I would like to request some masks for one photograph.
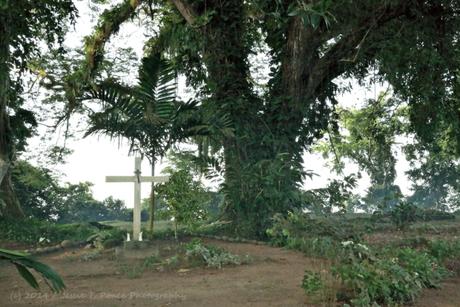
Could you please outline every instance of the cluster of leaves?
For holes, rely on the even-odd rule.
[[[457,239],[452,240],[432,239],[431,240],[424,237],[417,237],[413,238],[407,238],[398,244],[399,247],[407,247],[425,251],[427,253],[442,263],[446,264],[447,261],[457,259],[460,255],[460,241]]]
[[[190,228],[194,228],[202,221],[207,220],[207,209],[210,199],[210,195],[203,185],[201,181],[197,178],[192,165],[182,160],[180,155],[174,155],[172,152],[170,155],[172,166],[165,169],[164,172],[170,175],[169,181],[157,186],[156,190],[161,201],[162,205],[159,212],[160,217],[164,219],[174,219],[176,233],[179,224]]]
[[[35,289],[39,288],[38,282],[34,275],[29,270],[32,269],[39,273],[53,292],[59,292],[65,289],[65,285],[62,279],[55,271],[45,264],[38,261],[26,254],[15,251],[0,249],[0,260],[5,260],[15,265],[19,273],[26,281],[29,285]]]
[[[338,249],[334,258],[337,259],[331,270],[332,275],[339,280],[343,286],[336,295],[338,300],[350,303],[354,306],[370,306],[391,305],[412,302],[423,288],[437,287],[441,280],[448,275],[448,271],[441,265],[441,261],[458,255],[458,245],[443,243],[441,247],[433,241],[433,246],[424,251],[419,251],[408,247],[376,251],[365,245],[351,241],[345,241],[335,247]],[[307,294],[314,294],[327,287],[323,277],[317,273],[306,271],[301,285]]]
[[[301,286],[307,294],[313,294],[324,287],[324,284],[319,273],[315,272],[312,272],[307,270],[304,275]]]
[[[87,238],[86,241],[90,243],[95,247],[99,249],[110,248],[119,245],[124,241],[126,232],[122,229],[118,228],[112,228],[108,229],[105,229],[97,232]]]
[[[417,219],[417,214],[418,210],[416,206],[410,203],[406,202],[400,202],[399,204],[394,207],[390,213],[390,216],[393,222],[398,228],[399,229],[403,229],[407,228],[410,224],[414,223]]]
[[[114,80],[108,80],[99,84],[84,96],[84,100],[97,100],[101,102],[103,107],[101,111],[90,114],[90,127],[85,135],[103,133],[113,138],[126,138],[130,141],[131,150],[140,152],[146,155],[154,162],[158,156],[163,156],[171,144],[171,129],[179,130],[180,128],[172,126],[179,112],[192,105],[179,104],[176,100],[175,72],[169,62],[161,58],[161,53],[154,53],[142,60],[142,64],[139,70],[138,84],[134,86],[123,85]]]
[[[440,261],[445,262],[446,260],[457,259],[460,257],[460,240],[449,241],[441,240],[430,240],[426,245],[425,249],[430,255],[434,257]]]
[[[422,144],[421,142],[405,146],[405,152],[407,159],[411,162],[411,167],[407,174],[412,182],[412,189],[414,192],[408,199],[419,207],[432,208],[439,210],[454,210],[460,206],[460,188],[458,178],[459,165],[456,156],[452,151],[448,144],[444,145],[436,143],[434,144]]]
[[[243,263],[247,260],[237,255],[234,255],[218,247],[204,244],[198,239],[195,239],[186,245],[186,257],[198,259],[209,267],[217,268],[221,269],[223,265],[239,265]]]
[[[381,304],[398,304],[412,302],[423,288],[427,288],[436,287],[441,279],[447,275],[447,271],[441,266],[437,260],[426,253],[407,248],[381,252],[378,255],[368,247],[361,244],[357,244],[350,242],[344,248],[348,253],[348,257],[344,258],[341,262],[333,267],[332,272],[336,276],[343,282],[349,292],[341,294],[342,298],[349,301],[355,306],[371,306]]]

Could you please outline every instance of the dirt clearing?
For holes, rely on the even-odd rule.
[[[50,265],[58,271],[66,282],[67,290],[61,294],[53,294],[41,283],[42,292],[34,291],[18,275],[14,267],[4,263],[0,268],[0,306],[216,306],[318,306],[313,299],[307,297],[300,286],[306,268],[315,271],[327,269],[327,262],[305,257],[301,253],[267,246],[241,243],[231,243],[212,240],[204,241],[219,246],[234,254],[250,256],[251,260],[249,264],[225,267],[217,269],[199,267],[187,269],[179,268],[161,271],[123,272],[113,253],[91,259],[91,251],[80,249],[56,253],[39,257],[40,260]],[[448,280],[442,290],[426,290],[416,306],[460,306],[460,294],[458,280]],[[85,261],[80,260],[86,255],[90,258]],[[149,250],[141,252],[148,255]]]

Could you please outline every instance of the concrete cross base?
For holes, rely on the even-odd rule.
[[[151,247],[150,243],[151,242],[143,240],[145,241],[124,241],[124,246],[123,244],[124,249],[132,250],[133,249],[143,249]]]

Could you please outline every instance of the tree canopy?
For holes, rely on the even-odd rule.
[[[34,57],[40,56],[43,43],[47,44],[49,48],[53,48],[55,43],[61,44],[68,26],[74,21],[76,11],[72,0],[19,1],[1,0],[0,5],[0,162],[7,166],[0,178],[0,189],[2,196],[0,215],[7,215],[21,217],[23,213],[11,186],[11,164],[14,160],[18,150],[23,150],[25,139],[31,136],[31,131],[36,125],[34,114],[21,107],[23,102],[21,98],[22,88],[21,76],[32,67],[28,66]]]
[[[68,104],[64,117],[78,109],[86,90],[96,88],[106,43],[124,24],[137,16],[150,35],[145,47],[147,55],[159,52],[173,64],[175,73],[185,75],[187,85],[194,88],[200,118],[212,118],[232,132],[214,134],[211,142],[205,138],[195,138],[203,156],[213,155],[208,161],[219,161],[224,173],[225,212],[235,233],[244,233],[263,238],[274,214],[287,212],[301,206],[303,196],[300,190],[303,179],[309,174],[304,169],[302,155],[336,124],[340,111],[336,108],[338,94],[351,89],[344,80],[351,77],[361,83],[383,81],[389,84],[397,98],[406,102],[409,121],[407,128],[422,144],[436,144],[456,159],[460,152],[458,83],[459,53],[459,1],[386,0],[382,1],[280,0],[266,1],[174,0],[142,1],[125,0],[102,13],[93,34],[85,39],[85,58],[80,67],[61,79]],[[390,151],[392,139],[379,139],[388,127],[376,123],[372,124],[378,131],[367,131],[359,118],[380,115],[379,120],[385,120],[384,109],[370,108],[348,116],[347,122],[355,121],[358,131],[350,137],[361,138],[375,149],[367,152],[358,147],[359,152],[378,162],[370,164],[359,163],[369,171],[375,184],[394,191],[394,162]],[[251,56],[262,53],[268,58],[266,83],[262,90],[252,71]],[[59,5],[58,13],[69,12]],[[54,33],[62,33],[59,27]],[[212,151],[207,150],[211,143]]]

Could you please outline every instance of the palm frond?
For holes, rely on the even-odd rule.
[[[137,91],[138,98],[143,101],[145,105],[150,105],[155,113],[161,118],[169,120],[173,114],[174,108],[174,102],[176,98],[176,91],[177,85],[175,81],[176,79],[176,73],[172,65],[166,60],[161,58],[161,53],[153,53],[150,56],[143,58],[139,73],[139,81]]]
[[[4,249],[0,249],[0,259],[8,261],[15,265],[19,273],[26,281],[29,285],[35,289],[39,289],[39,284],[35,277],[30,271],[29,269],[33,269],[42,276],[49,287],[55,292],[59,292],[65,289],[65,285],[61,277],[50,267],[34,259],[26,254],[14,251]]]

